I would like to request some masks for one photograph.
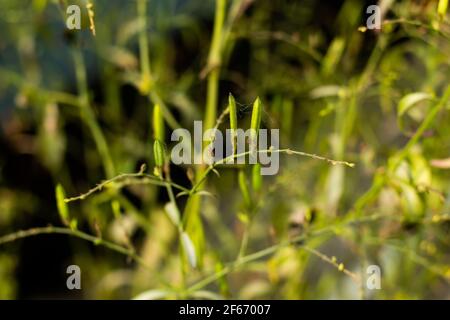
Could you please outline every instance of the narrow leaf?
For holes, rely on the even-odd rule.
[[[180,214],[176,206],[171,201],[164,206],[164,209],[166,213],[172,222],[175,226],[180,226],[180,220],[181,222],[180,215]]]
[[[408,94],[403,97],[399,102],[397,110],[398,122],[400,129],[403,129],[403,117],[405,113],[418,103],[427,100],[431,99],[434,97],[432,95],[427,93],[421,92],[416,92],[414,93]]]
[[[58,212],[63,223],[67,226],[68,226],[70,222],[69,211],[67,204],[65,201],[66,196],[65,191],[61,184],[56,185],[55,193],[56,199]]]
[[[432,95],[422,92],[417,92],[409,94],[408,94],[403,97],[400,101],[398,105],[397,114],[400,118],[407,111],[416,104],[421,101],[427,100],[432,98]]]

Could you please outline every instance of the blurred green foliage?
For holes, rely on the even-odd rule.
[[[144,298],[213,298],[273,299],[362,298],[385,299],[450,298],[450,259],[450,25],[446,1],[381,1],[382,30],[364,29],[367,17],[365,1],[174,0],[0,1],[0,29],[0,299],[21,297]],[[273,177],[259,177],[250,166],[216,168],[219,175],[209,174],[207,180],[199,180],[207,168],[201,166],[171,167],[163,153],[171,148],[170,132],[177,127],[193,129],[193,121],[203,119],[210,129],[228,105],[230,91],[235,99],[237,127],[250,128],[254,99],[261,97],[261,128],[281,128],[280,146],[355,163],[355,168],[282,154],[280,173]],[[65,228],[41,232],[73,234],[69,241],[57,241],[66,235],[38,235],[55,240],[40,242],[13,233],[18,230],[51,225]],[[78,294],[65,289],[65,267],[77,263],[82,269],[82,291]],[[77,4],[82,8],[82,30],[66,30],[66,5]],[[378,264],[382,271],[382,290],[368,290],[365,286],[367,265]],[[231,126],[227,116],[218,125],[223,130]],[[26,256],[32,252],[34,260],[28,268]],[[189,193],[193,185],[199,185],[199,194]],[[85,5],[93,3],[90,18]],[[64,190],[70,201],[64,202]],[[95,23],[95,37],[90,28]]]

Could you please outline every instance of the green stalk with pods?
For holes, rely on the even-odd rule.
[[[238,260],[244,256],[248,245],[250,228],[253,218],[253,212],[255,208],[256,202],[252,197],[249,190],[244,169],[240,169],[238,176],[239,185],[244,201],[244,212],[242,215],[241,220],[244,224],[244,229],[238,255]],[[261,100],[258,96],[253,104],[252,117],[251,115],[250,140],[250,157],[257,161],[257,153],[258,135],[261,124],[262,112],[263,112]],[[261,167],[259,163],[257,163],[252,165],[252,178],[253,196],[259,192],[262,184]],[[231,111],[230,114],[230,124],[231,122]]]
[[[154,173],[163,181],[167,181],[166,188],[169,198],[169,202],[164,207],[164,209],[169,218],[177,229],[179,237],[180,267],[182,278],[183,279],[182,284],[184,286],[186,274],[188,270],[188,265],[194,269],[197,265],[197,256],[194,245],[188,233],[185,232],[183,225],[181,222],[181,215],[171,183],[169,164],[165,155],[164,138],[165,136],[164,119],[159,105],[155,105],[153,111],[153,115],[152,119],[154,135],[155,140],[153,148],[154,152],[155,168]]]
[[[216,0],[213,34],[207,64],[207,87],[206,108],[204,118],[204,131],[213,128],[216,120],[218,97],[219,81],[222,53],[224,45],[224,23],[226,16],[226,0]],[[199,195],[191,195],[188,200],[183,217],[183,221],[186,231],[190,236],[193,241],[196,253],[198,257],[197,261],[199,266],[202,267],[203,255],[205,248],[205,240],[203,226],[200,215],[201,199]],[[196,169],[195,176],[195,180],[200,181],[206,169],[205,165],[201,165]],[[203,183],[200,186],[202,189]]]

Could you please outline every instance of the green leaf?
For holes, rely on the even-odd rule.
[[[179,226],[180,226],[181,219],[180,218],[180,214],[175,204],[171,202],[168,202],[164,207],[164,209],[166,213],[174,225],[178,227]]]
[[[424,205],[418,193],[415,188],[410,185],[406,184],[402,184],[402,192],[401,203],[404,213],[405,221],[410,222],[417,222],[423,217],[424,213]]]
[[[403,130],[403,125],[402,118],[407,111],[409,110],[418,103],[424,101],[433,99],[433,96],[431,94],[422,92],[414,92],[416,93],[411,93],[404,96],[399,102],[397,110],[398,122],[399,127]]]
[[[197,259],[194,245],[189,236],[185,231],[181,235],[181,240],[184,252],[186,255],[188,259],[189,263],[192,268],[195,268],[197,265]]]
[[[345,41],[342,37],[338,37],[334,39],[329,48],[326,55],[323,60],[322,67],[322,74],[325,76],[332,74],[335,70],[338,63],[341,58],[345,48]]]
[[[438,14],[440,17],[444,17],[446,14],[448,6],[448,0],[439,0],[438,9]]]

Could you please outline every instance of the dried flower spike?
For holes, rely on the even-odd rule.
[[[95,13],[93,7],[94,7],[92,2],[90,0],[86,5],[86,7],[88,12],[90,27],[90,29],[93,35],[96,36],[95,19]]]

